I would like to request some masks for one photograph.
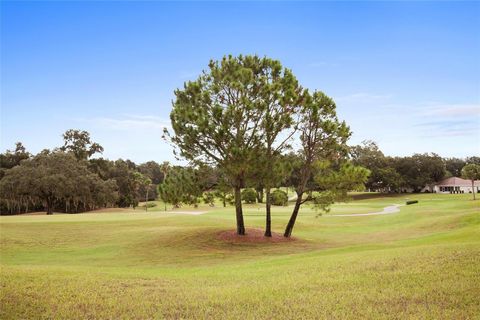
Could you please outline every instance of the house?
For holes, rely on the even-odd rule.
[[[449,193],[472,193],[472,184],[471,180],[468,180],[457,177],[451,177],[442,180],[430,186],[425,187],[422,191],[423,192]],[[480,180],[476,180],[474,183],[473,192],[480,193]]]

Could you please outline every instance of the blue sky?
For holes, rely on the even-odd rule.
[[[258,54],[278,59],[295,73],[303,86],[324,91],[336,100],[339,117],[346,120],[354,133],[350,143],[355,145],[365,139],[376,140],[386,155],[408,155],[418,152],[436,152],[443,156],[463,157],[480,154],[480,2],[228,2],[10,2],[2,1],[1,5],[1,150],[12,148],[15,141],[22,141],[31,152],[61,145],[61,133],[70,128],[89,130],[94,140],[105,146],[104,156],[113,159],[128,158],[137,162],[174,160],[171,148],[161,139],[162,129],[168,122],[174,89],[182,86],[184,81],[196,78],[211,58],[218,59],[227,54]]]

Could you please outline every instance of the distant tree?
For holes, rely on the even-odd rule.
[[[220,172],[218,174],[218,179],[217,184],[215,187],[214,195],[222,202],[224,208],[225,206],[226,208],[227,203],[231,205],[234,204],[234,200],[232,203],[233,198],[232,189],[231,185],[227,182],[224,175]]]
[[[104,180],[107,180],[113,177],[113,173],[115,170],[115,162],[107,159],[101,158],[95,158],[93,159],[89,159],[88,162],[88,166],[90,170]]]
[[[475,164],[480,165],[480,157],[478,156],[470,156],[472,157],[467,157],[466,159],[466,163],[469,164]]]
[[[102,146],[97,143],[91,141],[90,134],[86,131],[71,129],[63,133],[64,145],[60,149],[61,151],[68,152],[72,152],[78,160],[86,160],[96,153],[102,153],[104,150]]]
[[[6,150],[6,152],[2,154],[0,154],[0,169],[10,169],[20,164],[21,161],[27,159],[31,156],[30,153],[27,152],[25,148],[21,142],[17,142],[15,145],[15,150]]]
[[[399,191],[405,183],[403,177],[392,167],[387,167],[380,169],[378,167],[375,173],[377,180],[377,186],[381,187],[389,191]],[[371,181],[369,177],[369,181]]]
[[[139,172],[135,172],[134,174],[137,182],[138,183],[137,192],[143,195],[144,195],[145,205],[145,211],[148,211],[148,205],[149,197],[150,185],[152,184],[152,180],[147,176],[142,174]],[[142,190],[142,192],[139,191]]]
[[[426,154],[414,154],[413,156],[409,157],[396,158],[393,160],[396,171],[403,177],[406,186],[412,188],[415,192],[419,192],[424,187],[439,181],[446,176],[445,164],[442,158],[436,154],[432,153],[433,154],[424,153]]]
[[[90,172],[85,162],[76,160],[73,155],[57,152],[52,153],[41,153],[31,159],[24,161],[19,165],[7,171],[5,176],[0,182],[0,197],[10,206],[23,206],[27,212],[29,206],[42,202],[48,214],[52,214],[55,208],[68,212],[79,212],[112,205],[116,200],[117,195],[115,182],[111,180],[103,181],[95,174]]]
[[[228,182],[234,190],[236,213],[237,231],[238,235],[244,235],[245,231],[240,190],[244,187],[247,174],[256,161],[255,150],[262,146],[260,125],[265,113],[265,108],[271,98],[269,90],[265,89],[265,85],[278,69],[278,63],[270,59],[256,56],[241,56],[236,57],[228,56],[219,61],[210,61],[209,70],[204,72],[196,81],[187,82],[182,90],[176,90],[171,117],[172,127],[175,135],[170,137],[172,142],[179,148],[181,156],[197,163],[213,164],[223,171],[227,178]]]
[[[131,169],[131,161],[119,159],[113,162],[113,166],[110,170],[108,177],[115,180],[118,186],[118,191],[119,195],[117,203],[118,207],[129,207],[131,206],[135,208],[138,204],[138,200],[139,198],[138,193],[141,187],[141,179],[140,179],[142,175],[133,169]]]
[[[162,182],[166,179],[168,172],[170,168],[170,163],[168,161],[164,161],[161,165],[160,163],[160,169],[163,175],[163,179]]]
[[[283,191],[278,189],[276,190],[274,190],[271,195],[271,201],[273,205],[280,206],[286,206],[288,203],[288,197],[286,193],[286,192]]]
[[[185,204],[197,206],[198,204],[198,199],[202,196],[202,192],[199,186],[195,171],[193,168],[185,167],[173,167],[169,172],[164,182],[159,187],[159,193],[162,200],[166,203],[172,204],[174,208],[180,207],[182,203]]]
[[[446,171],[452,176],[456,177],[460,177],[462,168],[466,165],[466,161],[462,159],[458,158],[448,158],[444,160],[445,162]]]
[[[171,170],[164,180],[162,184],[160,184],[158,188],[159,190],[159,194],[162,200],[165,204],[165,211],[166,209],[166,203],[172,204],[174,208],[178,208],[181,204],[183,199],[183,194],[184,180],[180,172],[176,170]]]
[[[218,185],[220,177],[220,171],[216,168],[206,165],[200,165],[195,171],[196,180],[199,188],[203,191],[211,191]]]
[[[256,202],[256,191],[252,188],[247,188],[242,190],[241,195],[243,201],[248,204],[252,204]]]
[[[403,180],[400,175],[393,166],[390,159],[386,157],[375,142],[370,140],[364,140],[361,145],[358,145],[351,148],[351,155],[353,164],[367,168],[370,172],[369,178],[365,184],[367,188],[373,191],[396,191],[403,184]]]
[[[470,163],[463,167],[462,172],[462,177],[465,179],[471,180],[472,186],[472,190],[473,198],[475,201],[475,193],[476,193],[474,185],[475,184],[475,180],[480,180],[480,165],[478,164]]]
[[[163,181],[164,177],[164,173],[162,172],[162,168],[160,164],[159,164],[154,161],[151,161],[144,163],[137,166],[137,170],[145,176],[146,176],[151,179],[152,183],[156,185],[160,184]]]

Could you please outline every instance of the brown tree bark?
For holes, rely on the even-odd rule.
[[[272,236],[271,231],[271,202],[270,191],[270,187],[267,187],[265,191],[266,197],[266,226],[264,236],[269,237],[271,237]]]
[[[297,193],[297,199],[291,216],[287,225],[284,233],[284,237],[290,237],[294,227],[302,201],[303,192],[301,193]]]
[[[47,215],[51,215],[53,214],[52,201],[50,197],[48,197],[46,201],[47,207]]]
[[[237,233],[239,235],[245,235],[245,231],[243,215],[241,199],[241,188],[237,186],[234,188],[235,204],[236,213]]]

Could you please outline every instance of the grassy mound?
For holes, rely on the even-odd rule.
[[[273,229],[276,233],[272,239],[263,239],[263,209],[257,205],[245,206],[247,236],[240,239],[232,232],[235,216],[232,208],[208,208],[209,212],[202,215],[181,215],[159,211],[143,212],[118,212],[44,216],[39,215],[0,217],[1,270],[0,319],[77,318],[178,318],[241,319],[248,318],[303,319],[414,318],[475,318],[480,312],[478,297],[480,293],[480,201],[471,201],[469,195],[450,195],[422,194],[414,197],[420,200],[416,206],[402,206],[400,212],[392,215],[355,217],[319,217],[306,206],[301,212],[294,233],[296,240],[284,240],[281,234],[292,206],[273,208]],[[393,203],[405,202],[409,195],[383,197],[379,195],[333,206],[332,214],[373,212]]]

